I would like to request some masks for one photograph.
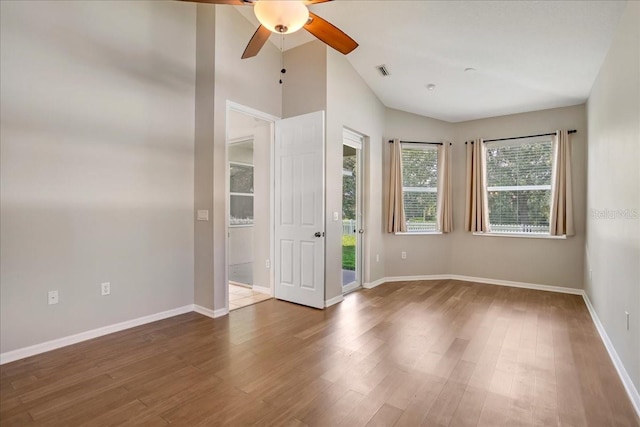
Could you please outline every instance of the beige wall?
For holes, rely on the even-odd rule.
[[[282,94],[282,117],[286,118],[327,109],[327,46],[321,42],[316,40],[286,51],[284,55],[284,62],[287,71],[283,77]]]
[[[385,234],[384,243],[387,253],[385,268],[385,277],[451,274],[491,279],[577,288],[581,288],[583,281],[583,254],[585,227],[586,154],[586,121],[584,105],[457,123],[449,123],[391,109],[387,110],[385,127],[386,139],[398,138],[406,140],[439,142],[448,140],[452,142],[454,231],[450,234],[436,235],[401,235]],[[553,131],[560,128],[577,129],[577,134],[572,135],[574,176],[574,195],[576,236],[562,240],[476,236],[464,231],[465,187],[465,165],[466,157],[464,141],[480,137],[486,139],[543,133]],[[389,147],[385,147],[385,177],[389,174]],[[402,260],[400,254],[407,251],[407,260]],[[387,187],[385,178],[385,206]]]
[[[266,260],[270,260],[271,253],[271,157],[273,132],[271,123],[263,121],[258,121],[254,130],[254,206],[254,218],[253,253],[254,263],[253,267],[254,287],[269,289],[271,285],[271,269],[266,267]]]
[[[586,159],[587,129],[585,107],[581,105],[485,119],[456,124],[456,133],[453,156],[454,231],[451,235],[451,273],[468,276],[576,288],[583,288],[583,251],[585,239]],[[486,139],[553,132],[558,129],[576,129],[577,133],[572,135],[574,215],[576,235],[565,240],[474,236],[464,231],[465,173],[465,152],[464,141],[480,137]]]
[[[1,165],[0,353],[193,303],[193,210],[195,59],[195,5],[176,2],[135,2],[127,5],[125,13],[121,2],[0,2]],[[47,305],[48,290],[59,290],[59,305]],[[111,282],[111,296],[100,297],[100,282]]]
[[[451,238],[447,235],[397,235],[386,233],[386,223],[387,213],[385,209],[383,219],[384,235],[383,242],[386,250],[385,269],[385,277],[445,274],[450,274],[451,268]],[[392,109],[386,109],[385,120],[384,166],[383,170],[384,178],[383,206],[387,207],[388,199],[388,185],[390,145],[387,140],[396,138],[407,141],[423,141],[432,142],[449,141],[454,142],[455,130],[455,124]],[[400,256],[403,251],[407,252],[407,258],[403,261]]]
[[[213,187],[213,146],[214,124],[212,118],[214,114],[215,88],[214,80],[215,68],[215,15],[216,9],[213,5],[197,4],[196,46],[196,83],[195,106],[195,123],[194,144],[195,148],[194,195],[194,211],[206,209],[209,213],[209,221],[195,221],[194,228],[194,301],[198,304],[213,307]]]
[[[605,329],[635,386],[636,390],[640,389],[640,33],[640,2],[628,2],[610,49],[594,85],[588,103],[589,139],[587,226],[585,289]],[[630,330],[626,329],[625,311],[630,313]],[[616,211],[621,211],[620,216],[613,216]],[[589,270],[592,276],[589,281]]]
[[[232,7],[204,5],[216,8],[215,25],[215,75],[209,77],[215,79],[213,158],[213,276],[198,285],[214,289],[213,300],[196,301],[196,304],[215,309],[225,308],[228,290],[225,281],[226,257],[226,173],[225,154],[226,146],[227,100],[278,117],[282,114],[282,90],[278,81],[280,77],[280,51],[271,43],[266,43],[258,56],[242,61],[241,55],[248,41],[255,31],[254,27]]]
[[[366,136],[364,151],[365,184],[364,193],[365,228],[364,245],[364,281],[370,283],[384,276],[383,267],[385,251],[382,242],[382,230],[380,226],[382,219],[381,201],[382,197],[382,160],[384,117],[385,110],[382,104],[343,55],[331,49],[327,49],[327,90],[326,141],[326,214],[326,262],[325,266],[326,300],[342,295],[341,259],[342,231],[342,221],[333,221],[333,211],[342,214],[342,175],[343,131],[345,127]],[[375,261],[378,254],[380,261]]]

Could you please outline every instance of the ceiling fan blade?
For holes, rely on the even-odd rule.
[[[310,5],[314,4],[328,2],[333,0],[306,0],[305,3],[305,4]]]
[[[358,47],[358,43],[342,31],[327,21],[309,11],[310,21],[303,27],[320,40],[340,52],[346,55]]]
[[[264,26],[260,25],[252,37],[247,46],[241,58],[244,59],[256,56],[268,39],[272,32]]]
[[[236,6],[249,5],[253,5],[253,1],[233,0],[182,0],[180,1],[191,2],[201,3],[216,4],[231,5]]]

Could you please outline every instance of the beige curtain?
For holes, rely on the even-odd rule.
[[[484,144],[482,139],[478,139],[466,144],[466,171],[467,175],[466,182],[465,230],[473,232],[489,232],[488,207],[488,202],[486,190],[486,168]]]
[[[402,157],[402,150],[400,140],[394,139],[391,150],[390,163],[390,172],[388,210],[387,232],[391,233],[398,232],[406,232],[406,222],[404,208],[403,196]]]
[[[439,232],[447,233],[453,231],[451,180],[451,146],[449,142],[443,142],[443,145],[438,147],[438,169],[437,210],[437,228]]]
[[[553,138],[553,160],[552,183],[551,205],[550,220],[550,235],[564,235],[571,236],[575,235],[573,216],[572,180],[571,153],[571,145],[569,139],[569,135],[567,130],[559,130]]]

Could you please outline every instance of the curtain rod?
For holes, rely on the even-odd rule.
[[[552,136],[557,134],[554,131],[553,133],[549,133],[523,136],[506,138],[495,139],[485,140],[482,142],[494,142],[508,140],[513,140],[520,139],[537,137],[544,136]],[[573,129],[575,130],[569,130],[568,133],[569,134],[577,133],[577,130]],[[473,143],[472,140],[471,143]],[[467,142],[464,143],[467,144]]]
[[[399,141],[400,143],[417,144],[439,145],[443,145],[443,143],[441,142],[429,142],[411,141]],[[394,142],[394,140],[390,140],[387,142],[392,143]],[[450,145],[452,144],[450,143],[449,143]]]

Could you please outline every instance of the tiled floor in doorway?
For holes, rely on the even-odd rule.
[[[243,307],[261,302],[271,298],[271,296],[254,291],[250,288],[231,284],[229,284],[229,310],[231,311]]]

